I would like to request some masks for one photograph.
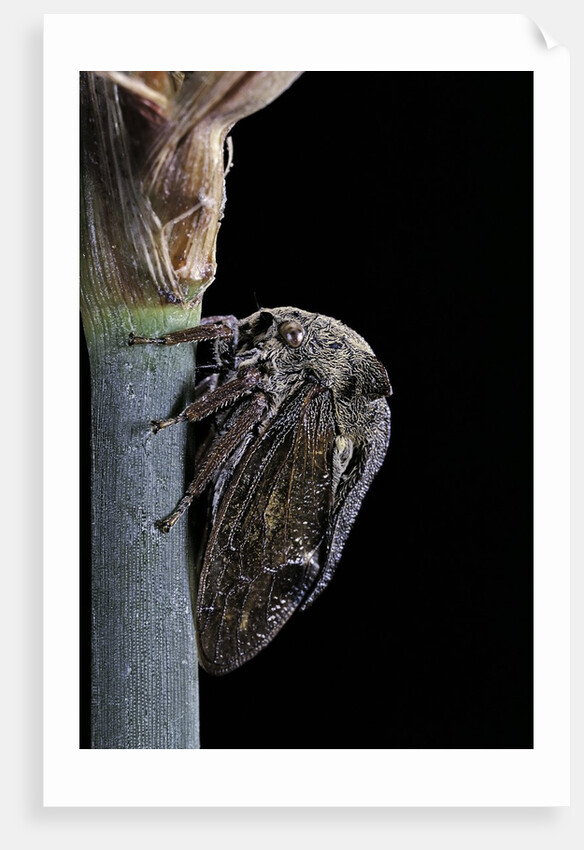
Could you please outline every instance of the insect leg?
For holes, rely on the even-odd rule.
[[[200,374],[204,372],[218,375],[234,368],[239,335],[239,321],[232,315],[225,316],[212,316],[201,319],[199,326],[174,332],[158,337],[143,337],[130,333],[128,339],[128,345],[145,344],[162,345],[169,346],[184,343],[212,342],[214,355],[212,364],[198,365],[196,370]]]
[[[240,412],[231,423],[229,429],[214,441],[198,467],[195,477],[172,513],[164,520],[160,521],[158,525],[163,532],[168,532],[189,507],[194,499],[203,492],[211,480],[216,471],[236,447],[242,439],[261,418],[267,406],[266,396],[262,393],[258,392],[251,400],[249,405]]]
[[[241,369],[235,378],[211,391],[187,406],[178,416],[160,420],[153,420],[151,423],[154,433],[171,425],[186,421],[195,422],[205,418],[223,407],[228,406],[243,395],[248,393],[259,384],[262,378],[260,371],[254,367]]]
[[[174,345],[187,342],[200,342],[212,340],[229,339],[233,338],[233,330],[228,324],[218,321],[217,322],[201,323],[199,326],[169,333],[160,337],[145,337],[137,336],[133,333],[129,333],[128,345],[144,344],[167,345]]]

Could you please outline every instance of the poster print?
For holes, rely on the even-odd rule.
[[[46,806],[565,806],[569,799],[569,614],[568,485],[569,235],[568,53],[523,16],[292,15],[182,16],[126,16],[46,16],[45,92],[45,288],[60,297],[45,299],[45,471],[44,654],[44,800]],[[198,67],[308,68],[271,104],[236,123],[225,158],[227,201],[217,242],[217,276],[204,298],[203,314],[247,316],[257,309],[288,304],[343,321],[366,340],[391,377],[392,434],[387,456],[364,499],[332,581],[309,611],[296,613],[259,655],[224,677],[208,677],[174,648],[185,641],[184,618],[138,616],[143,636],[128,679],[149,668],[149,656],[164,647],[173,677],[199,678],[201,723],[188,747],[167,748],[179,725],[149,722],[154,691],[189,717],[194,704],[154,676],[131,707],[159,736],[154,748],[134,749],[125,728],[111,749],[89,749],[88,705],[98,695],[86,630],[80,659],[76,634],[87,623],[88,583],[79,598],[79,539],[61,514],[81,480],[73,462],[75,434],[62,425],[77,418],[75,338],[80,257],[60,249],[67,228],[75,245],[79,226],[79,70],[87,68],[156,67],[144,48],[166,32],[173,57],[159,55],[158,67],[192,66],[192,26],[204,23],[210,39],[198,44]],[[127,451],[149,452],[157,476],[135,476],[143,497],[130,501],[137,537],[172,510],[191,479],[194,460],[185,422],[144,437],[151,419],[179,415],[193,384],[193,356],[178,369],[172,347],[153,350],[149,368],[168,372],[168,400],[153,411],[147,395],[135,392],[107,422],[107,428],[132,420],[136,434]],[[128,587],[164,601],[165,585],[189,598],[180,564],[194,536],[191,510],[168,536],[155,581],[143,571]],[[81,543],[92,535],[87,472],[92,461],[86,444],[82,470]],[[81,434],[97,426],[85,403]],[[245,775],[245,782],[225,783],[224,777]],[[123,606],[115,595],[111,621]],[[180,611],[192,623],[189,600]],[[266,760],[284,770],[266,772]]]

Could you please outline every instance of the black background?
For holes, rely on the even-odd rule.
[[[391,444],[384,466],[369,491],[331,584],[308,612],[295,615],[268,648],[237,671],[218,679],[201,672],[201,743],[206,748],[519,748],[533,747],[532,516],[533,106],[531,73],[428,73],[308,72],[271,105],[233,128],[234,166],[227,179],[227,205],[218,240],[216,281],[205,296],[204,313],[246,315],[261,307],[290,305],[340,318],[365,337],[389,371],[393,387]]]

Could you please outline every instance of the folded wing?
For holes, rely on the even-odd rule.
[[[293,397],[271,422],[264,433],[252,439],[226,478],[215,504],[215,511],[202,565],[197,596],[197,630],[201,665],[213,674],[227,673],[257,654],[275,635],[313,589],[326,559],[327,531],[331,522],[334,501],[332,460],[335,437],[335,426],[330,391],[313,383]]]

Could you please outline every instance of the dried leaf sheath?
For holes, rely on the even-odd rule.
[[[148,310],[159,305],[199,303],[204,290],[214,278],[216,269],[215,247],[225,197],[224,150],[226,135],[235,122],[267,104],[298,76],[292,72],[192,72],[178,80],[145,74],[147,85],[140,75],[82,75],[82,156],[84,179],[84,203],[91,206],[86,227],[82,228],[82,254],[91,267],[102,266],[107,256],[107,274],[83,287],[88,297],[98,297],[110,304],[142,307]]]

